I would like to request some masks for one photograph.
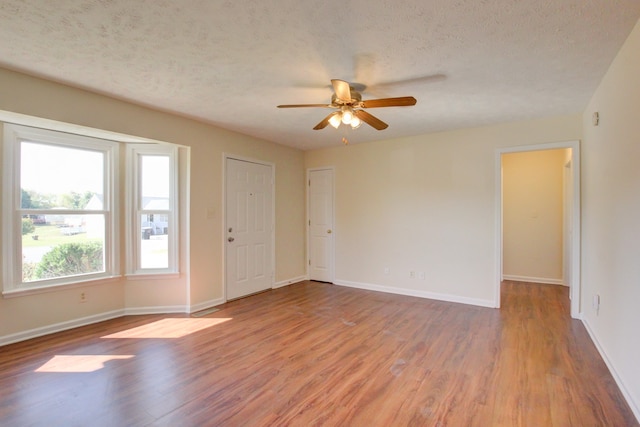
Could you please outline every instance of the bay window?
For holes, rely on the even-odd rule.
[[[126,252],[124,271],[129,275],[178,273],[178,199],[178,146],[162,143],[132,144],[18,125],[4,124],[2,138],[2,271],[3,295],[8,296],[36,292],[41,289],[105,279],[123,275],[119,264],[121,249]],[[121,146],[127,146],[123,157],[118,153]],[[125,219],[124,227],[118,226],[121,219]]]

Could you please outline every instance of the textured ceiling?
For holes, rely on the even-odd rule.
[[[581,112],[640,15],[640,0],[409,0],[389,1],[351,0],[311,2],[296,0],[55,0],[0,0],[0,67],[17,70],[212,123],[220,127],[306,150],[339,144],[343,136],[355,143],[496,123]],[[332,92],[329,81],[334,77],[366,86],[362,99],[413,95],[418,101],[416,106],[368,110],[389,124],[389,128],[378,132],[365,125],[356,131],[328,128],[317,132],[311,129],[331,111],[324,109],[277,109],[275,105],[294,103],[329,103]]]

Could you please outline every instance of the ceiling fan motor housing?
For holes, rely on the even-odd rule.
[[[332,95],[331,102],[332,105],[338,107],[345,105],[355,107],[359,106],[362,99],[361,94],[353,89],[353,87],[350,87],[351,99],[349,102],[345,102],[346,100],[339,99],[335,93]]]

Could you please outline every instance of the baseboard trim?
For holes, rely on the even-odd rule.
[[[188,306],[178,305],[176,306],[162,306],[140,307],[133,307],[124,309],[124,315],[137,315],[160,314],[167,314],[184,313],[188,313]]]
[[[584,316],[581,319],[591,339],[605,363],[629,406],[634,414],[638,422],[640,423],[640,402],[635,402],[632,396],[628,391],[623,381],[617,372],[612,362],[607,355],[607,354],[599,341],[594,331],[587,320]]]
[[[308,276],[298,276],[298,277],[282,281],[277,282],[273,285],[273,289],[281,288],[287,286],[307,280],[308,280]]]
[[[404,288],[400,288],[371,284],[340,280],[335,280],[334,283],[336,285],[360,289],[409,296],[436,300],[441,301],[459,303],[470,305],[492,308],[495,308],[495,303],[491,300],[487,300],[462,297],[454,295],[437,293]]]
[[[224,298],[217,298],[200,303],[196,304],[190,306],[188,313],[192,314],[193,313],[197,312],[217,306],[225,303],[226,302]]]
[[[181,305],[171,306],[147,307],[138,307],[121,309],[80,318],[58,323],[28,330],[0,337],[0,347],[6,345],[38,337],[100,322],[124,316],[131,315],[166,314],[186,313],[190,313],[218,305],[225,302],[221,299],[208,301],[191,307]]]
[[[115,310],[113,311],[107,312],[80,318],[32,329],[4,336],[0,337],[0,346],[6,345],[35,338],[46,335],[59,332],[104,321],[124,316],[125,314],[125,310]]]
[[[507,280],[525,282],[537,283],[544,284],[565,285],[562,279],[543,278],[537,277],[522,276],[514,275],[503,275],[503,280]]]
[[[190,306],[179,305],[173,306],[147,307],[138,307],[116,310],[41,327],[0,337],[0,346],[6,345],[62,331],[128,315],[166,314],[181,313],[192,313],[225,303],[223,298],[210,300]],[[471,305],[494,308],[493,301],[468,298],[453,295],[436,293],[403,288],[399,288],[340,280],[335,280],[335,285],[361,289],[430,299]],[[274,289],[309,280],[305,275],[275,283]]]

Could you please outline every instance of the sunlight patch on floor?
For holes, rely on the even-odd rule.
[[[219,324],[232,320],[231,318],[166,318],[142,326],[136,327],[112,334],[101,337],[104,338],[131,338],[136,339],[149,338],[170,339],[181,338],[188,335]]]
[[[34,371],[37,372],[60,373],[85,373],[97,371],[105,367],[105,363],[115,360],[123,360],[135,357],[134,355],[56,355],[39,368]]]

